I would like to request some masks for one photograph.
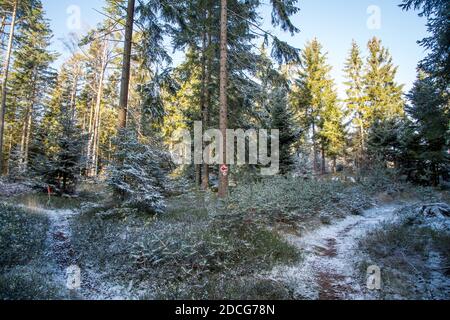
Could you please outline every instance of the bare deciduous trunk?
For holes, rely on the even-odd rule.
[[[3,143],[4,129],[6,106],[7,84],[8,78],[9,68],[13,43],[14,33],[17,14],[18,0],[15,0],[14,5],[12,16],[9,39],[4,65],[3,71],[2,88],[2,92],[0,112],[0,176],[3,172]]]
[[[228,23],[227,6],[227,0],[221,0],[220,36],[220,122],[220,128],[223,138],[223,144],[222,149],[223,159],[222,164],[226,164],[226,131],[228,124],[227,86],[228,79],[227,62],[228,58],[227,41],[227,27]],[[228,176],[223,174],[219,169],[219,189],[218,196],[221,198],[226,198],[228,194]]]

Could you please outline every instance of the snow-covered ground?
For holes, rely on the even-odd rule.
[[[361,252],[360,239],[366,239],[371,230],[389,225],[385,222],[396,222],[395,227],[405,219],[403,206],[394,204],[385,204],[365,211],[360,215],[352,215],[338,221],[332,219],[332,224],[311,231],[300,236],[286,235],[288,241],[299,249],[302,255],[301,261],[294,265],[281,265],[260,276],[284,284],[294,293],[294,297],[300,299],[328,299],[333,300],[342,299],[359,300],[380,298],[380,292],[368,290],[366,282],[366,271],[361,268],[368,259],[367,253]],[[67,291],[67,267],[80,265],[80,253],[75,250],[72,244],[75,240],[77,210],[43,209],[31,206],[21,206],[26,211],[45,215],[50,223],[48,229],[44,255],[45,263],[42,267],[50,272],[55,286],[70,294],[70,298],[94,300],[126,300],[153,297],[146,291],[139,292],[139,285],[132,281],[128,284],[118,284],[106,274],[102,274],[97,266],[84,263],[81,272],[81,285],[77,290]],[[423,282],[423,286],[417,288],[425,299],[447,299],[450,295],[450,277],[442,271],[447,257],[442,252],[428,250],[424,256],[426,268],[431,272]],[[425,218],[428,227],[444,232],[450,232],[449,217],[439,217]],[[393,295],[386,298],[404,299],[408,297],[396,294],[394,289]],[[146,287],[153,279],[148,277]],[[420,272],[411,277],[421,277]],[[414,212],[413,217],[422,217]],[[168,228],[162,221],[162,228]],[[405,261],[410,262],[409,258],[405,257]],[[382,270],[382,276],[386,266]]]
[[[45,255],[47,261],[51,266],[52,277],[55,285],[64,290],[69,289],[68,284],[68,268],[74,267],[78,267],[78,255],[75,251],[71,243],[72,232],[70,227],[72,218],[80,212],[75,210],[63,209],[46,209],[21,205],[21,208],[30,212],[42,214],[48,217],[50,222],[50,226],[47,235]],[[80,287],[71,291],[71,297],[76,299],[99,300],[124,300],[136,298],[130,294],[130,289],[104,280],[103,276],[90,269],[80,269]]]
[[[292,288],[296,297],[303,299],[373,299],[373,294],[366,288],[366,284],[362,282],[358,272],[354,267],[361,258],[361,255],[357,248],[358,240],[379,224],[396,218],[395,212],[398,206],[394,205],[385,205],[368,210],[359,216],[350,216],[339,222],[311,232],[302,237],[288,235],[286,239],[301,250],[303,258],[300,264],[292,266],[281,266],[274,268],[268,278],[284,282]]]

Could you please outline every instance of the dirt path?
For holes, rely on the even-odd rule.
[[[365,235],[369,230],[383,222],[394,219],[397,206],[393,205],[386,205],[365,211],[362,216],[350,216],[335,224],[318,229],[302,237],[287,236],[289,242],[298,247],[304,255],[300,265],[277,267],[272,271],[270,278],[286,282],[294,291],[297,298],[306,299],[338,300],[343,299],[366,299],[371,298],[371,292],[366,288],[365,283],[361,279],[361,272],[355,269],[355,264],[362,259],[356,247],[359,238]]]
[[[72,245],[71,240],[72,236],[71,227],[71,221],[78,213],[78,211],[67,209],[62,210],[56,209],[46,209],[22,205],[20,207],[30,212],[42,214],[48,217],[50,224],[47,234],[46,241],[45,260],[51,265],[51,269],[53,281],[57,286],[65,290],[68,289],[68,268],[74,267],[78,268],[80,264],[79,255]],[[101,275],[90,269],[82,268],[80,271],[80,287],[73,290],[68,290],[71,299],[102,300],[119,300],[130,299],[127,288],[105,281]]]

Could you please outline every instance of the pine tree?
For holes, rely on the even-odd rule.
[[[6,105],[7,93],[8,77],[10,65],[11,55],[14,37],[15,28],[18,11],[19,2],[18,0],[14,0],[11,18],[10,34],[9,36],[8,47],[6,51],[6,55],[4,64],[3,69],[2,86],[1,93],[0,118],[0,175],[4,174],[3,173],[3,154],[4,132]],[[2,3],[1,9],[6,9],[5,3]],[[3,20],[2,24],[6,22]],[[3,30],[3,24],[2,27]]]
[[[279,129],[279,143],[280,149],[279,153],[280,173],[285,174],[289,173],[294,168],[294,163],[293,146],[299,137],[299,130],[297,130],[294,121],[294,115],[288,103],[288,94],[287,89],[283,87],[279,87],[271,92],[269,101],[272,106],[271,115],[271,129]]]
[[[415,9],[420,11],[419,15],[426,17],[428,21],[427,25],[430,36],[427,37],[419,42],[423,47],[430,51],[427,57],[421,62],[419,67],[435,79],[437,86],[443,89],[448,88],[448,84],[450,80],[450,52],[449,48],[450,38],[450,2],[447,0],[403,0],[401,7],[405,10]]]
[[[134,207],[152,213],[163,213],[165,208],[164,196],[168,183],[166,179],[170,161],[169,157],[156,142],[148,141],[143,142],[139,141],[136,133],[130,130],[118,134],[115,143],[117,147],[114,156],[115,160],[108,169],[108,177],[107,181],[110,187],[114,190],[115,194],[121,195],[121,206]]]
[[[403,0],[401,7],[405,10],[415,9],[420,11],[419,15],[426,17],[428,21],[427,25],[430,36],[420,41],[421,45],[429,51],[428,55],[419,65],[419,74],[418,79],[408,96],[411,104],[406,110],[413,120],[410,129],[421,143],[415,144],[416,153],[414,170],[427,181],[435,185],[439,183],[440,176],[447,180],[449,179],[449,156],[448,152],[450,143],[449,116],[449,97],[448,86],[450,74],[450,53],[449,49],[450,35],[450,2],[445,0],[426,1],[422,0]]]
[[[344,124],[344,113],[340,105],[337,100],[335,93],[330,93],[330,97],[335,97],[328,101],[324,108],[322,116],[323,120],[320,136],[322,147],[322,173],[324,173],[325,166],[325,157],[328,157],[332,159],[332,169],[333,173],[336,173],[336,166],[337,158],[344,155],[346,143],[346,132]]]
[[[48,49],[52,35],[48,22],[44,19],[44,11],[40,2],[35,2],[34,6],[28,10],[21,27],[21,33],[17,36],[19,45],[14,53],[14,58],[13,71],[11,77],[11,89],[15,94],[10,100],[11,106],[9,112],[8,118],[12,118],[14,123],[18,128],[13,130],[20,134],[14,139],[20,146],[20,156],[21,160],[19,164],[22,173],[27,170],[30,155],[29,151],[30,147],[30,142],[33,138],[33,128],[36,127],[36,121],[44,106],[53,84],[55,77],[54,72],[50,65],[56,57],[53,53],[49,52]]]
[[[327,125],[330,129],[336,126],[336,119],[334,119],[339,113],[336,106],[337,100],[337,95],[335,91],[333,81],[330,77],[330,72],[331,68],[326,61],[326,54],[323,53],[321,44],[315,39],[307,44],[302,53],[302,63],[298,72],[296,82],[291,95],[291,101],[301,120],[301,127],[306,128],[306,133],[310,134],[313,150],[313,167],[314,173],[318,173],[321,166],[321,173],[325,172],[324,160],[328,141],[327,135],[333,140],[331,132],[324,131],[324,136],[320,136],[327,119]],[[322,165],[319,167],[319,152],[321,148],[322,154]],[[324,117],[329,112],[329,118]]]
[[[404,115],[404,103],[402,97],[402,85],[398,85],[395,80],[397,69],[392,63],[392,58],[388,50],[384,47],[379,39],[373,38],[368,43],[369,57],[368,55],[364,79],[365,118],[369,120],[367,121],[371,124],[377,121],[381,121],[398,117]]]
[[[75,101],[77,93],[77,80],[73,73],[72,64],[66,63],[61,69],[56,86],[52,94],[52,98],[45,112],[43,119],[31,144],[30,171],[37,177],[47,184],[51,186],[53,190],[61,194],[74,193],[82,164],[81,158],[83,143],[82,132],[77,123],[77,118]]]
[[[368,113],[364,99],[364,88],[363,69],[364,67],[360,49],[355,41],[353,41],[349,56],[346,61],[344,70],[347,80],[345,84],[347,87],[346,93],[348,98],[345,100],[347,109],[350,113],[356,132],[355,150],[357,167],[361,168],[365,154],[367,131],[370,126],[370,122],[368,118]]]
[[[419,72],[418,79],[408,96],[411,103],[406,109],[407,113],[412,120],[411,126],[412,132],[420,138],[420,142],[417,154],[417,164],[416,171],[422,172],[421,176],[425,176],[434,185],[439,184],[439,178],[442,177],[448,178],[449,160],[448,128],[450,116],[449,112],[448,97],[436,89],[436,84],[435,79],[423,72]]]

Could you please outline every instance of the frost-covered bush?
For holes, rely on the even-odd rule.
[[[115,194],[120,196],[122,201],[122,206],[134,207],[143,210],[156,213],[162,213],[165,207],[164,196],[168,182],[166,178],[168,170],[170,167],[170,156],[165,152],[154,142],[145,143],[140,141],[134,131],[122,131],[116,140],[117,150],[115,154],[115,162],[108,167],[108,177],[107,181],[110,187],[114,190]]]
[[[341,213],[345,215],[351,213],[355,210],[360,210],[369,206],[369,199],[366,193],[361,188],[357,188],[339,181],[315,180],[306,180],[299,178],[272,177],[256,183],[243,184],[234,189],[231,195],[229,207],[234,211],[239,212],[245,212],[260,213],[265,215],[274,217],[278,215],[283,215],[294,216],[298,215],[305,216],[310,216],[318,214],[324,210],[331,213]]]
[[[0,203],[0,272],[4,269],[18,265],[24,265],[36,258],[39,254],[43,252],[44,245],[49,222],[47,218],[38,214],[30,214],[16,207]]]

